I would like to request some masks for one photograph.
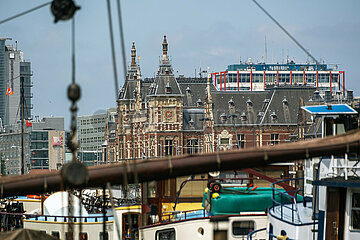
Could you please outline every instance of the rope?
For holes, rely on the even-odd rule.
[[[124,81],[126,78],[126,71],[127,73],[126,64],[126,55],[125,51],[124,36],[123,30],[122,17],[121,11],[120,0],[117,0],[117,9],[118,13],[119,29],[121,43],[122,55],[123,69],[123,73]],[[116,83],[115,81],[116,86],[117,88],[118,87],[118,83],[116,78]],[[118,90],[116,87],[116,89],[118,94]]]
[[[48,5],[51,4],[51,0],[50,2],[45,3],[37,6],[33,8],[23,12],[10,17],[0,21],[0,25],[7,22],[17,18],[21,16],[25,15],[39,9]]]
[[[118,96],[118,81],[117,76],[116,59],[115,50],[113,33],[112,18],[111,13],[111,9],[110,0],[107,0],[107,6],[108,14],[109,26],[110,38],[112,57],[113,69],[115,85],[115,100],[117,100]]]

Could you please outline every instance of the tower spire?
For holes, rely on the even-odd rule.
[[[164,35],[163,46],[163,61],[167,61],[168,59],[167,53],[168,49],[168,45],[166,37],[166,35]]]
[[[131,56],[132,60],[131,62],[131,66],[136,66],[136,51],[135,44],[133,41],[132,43]]]

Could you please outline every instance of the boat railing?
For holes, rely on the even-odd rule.
[[[275,182],[271,184],[272,192],[273,209],[276,209],[273,207],[278,206],[280,206],[280,216],[281,220],[289,221],[287,220],[289,219],[285,219],[284,212],[287,208],[291,213],[291,222],[294,223],[300,224],[302,223],[297,203],[303,201],[298,201],[298,197],[299,193],[303,193],[303,189],[299,189],[298,187],[298,183],[301,179],[303,182],[303,178],[294,178],[290,179],[286,179]],[[284,191],[280,188],[280,184],[286,183],[284,182],[289,182],[289,186],[294,186],[293,190],[288,190]]]
[[[185,220],[199,218],[203,218],[208,217],[208,214],[205,209],[197,209],[197,210],[177,211],[168,211],[163,213],[161,219],[161,223],[170,222],[182,221]]]
[[[15,216],[15,218],[20,219],[32,220],[39,221],[43,221],[62,222],[66,222],[70,219],[73,219],[73,222],[80,222],[80,221],[84,223],[91,222],[103,222],[103,217],[102,215],[90,216],[69,216],[49,215],[38,215],[34,214],[16,213],[0,212],[0,216],[2,217],[7,216]],[[109,215],[105,217],[105,221],[112,221],[113,217],[113,215]]]
[[[285,239],[285,236],[281,235],[278,236],[271,233],[269,233],[269,238],[270,240],[273,239],[282,239],[293,240],[295,239],[291,239],[287,237]],[[267,230],[267,228],[261,228],[263,229],[258,229],[251,232],[247,235],[247,240],[252,240],[252,236],[256,233]],[[282,237],[284,238],[279,238]]]
[[[266,230],[268,228],[260,228],[262,229],[258,229],[250,232],[247,236],[247,240],[252,240],[252,236],[256,233]]]

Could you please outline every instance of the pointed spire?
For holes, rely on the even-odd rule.
[[[135,44],[136,43],[132,42],[131,57],[132,61],[131,59],[131,66],[136,66],[136,51]]]
[[[168,49],[168,45],[166,37],[166,35],[164,35],[163,46],[163,61],[167,61],[168,59],[167,53]]]

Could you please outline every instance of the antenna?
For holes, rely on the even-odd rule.
[[[265,58],[264,63],[267,62],[267,47],[266,34],[265,36]]]
[[[289,49],[287,49],[286,52],[286,62],[288,65],[289,61]]]

